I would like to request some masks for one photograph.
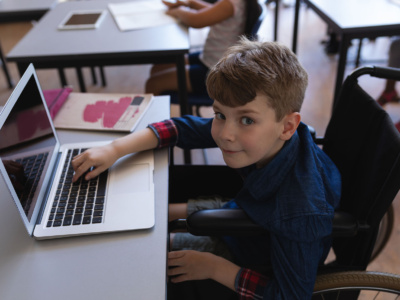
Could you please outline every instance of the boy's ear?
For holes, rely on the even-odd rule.
[[[301,115],[297,112],[293,112],[293,113],[286,115],[282,121],[283,123],[283,130],[280,137],[283,140],[289,140],[296,131],[299,125],[301,120]]]

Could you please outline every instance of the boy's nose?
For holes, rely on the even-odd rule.
[[[234,141],[235,139],[235,130],[233,125],[226,122],[223,127],[220,133],[220,137],[225,140],[230,141]]]

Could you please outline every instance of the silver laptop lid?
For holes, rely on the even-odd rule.
[[[12,93],[0,114],[0,171],[16,205],[29,234],[32,234],[43,203],[46,199],[49,185],[60,145],[48,110],[32,63],[27,69]],[[30,188],[36,186],[29,192]]]

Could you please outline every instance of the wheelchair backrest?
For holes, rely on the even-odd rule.
[[[372,252],[381,219],[391,204],[400,188],[400,136],[387,113],[358,84],[356,77],[350,75],[344,82],[339,99],[335,107],[324,138],[323,149],[331,158],[340,170],[342,177],[342,194],[340,206],[340,210],[348,212],[355,216],[360,224],[369,226],[370,230],[359,234],[354,238],[339,238],[334,240],[333,247],[339,264],[358,266],[362,269],[366,268]]]

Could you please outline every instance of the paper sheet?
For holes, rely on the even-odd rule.
[[[75,93],[71,92],[67,100],[63,105],[54,119],[54,124],[56,128],[69,129],[92,130],[109,131],[130,132],[134,130],[149,107],[153,99],[153,94],[113,94],[91,93]]]
[[[176,19],[166,14],[167,8],[160,0],[156,1],[138,1],[115,3],[108,4],[109,9],[120,30],[124,31],[141,29],[159,26],[161,26],[178,22]]]

